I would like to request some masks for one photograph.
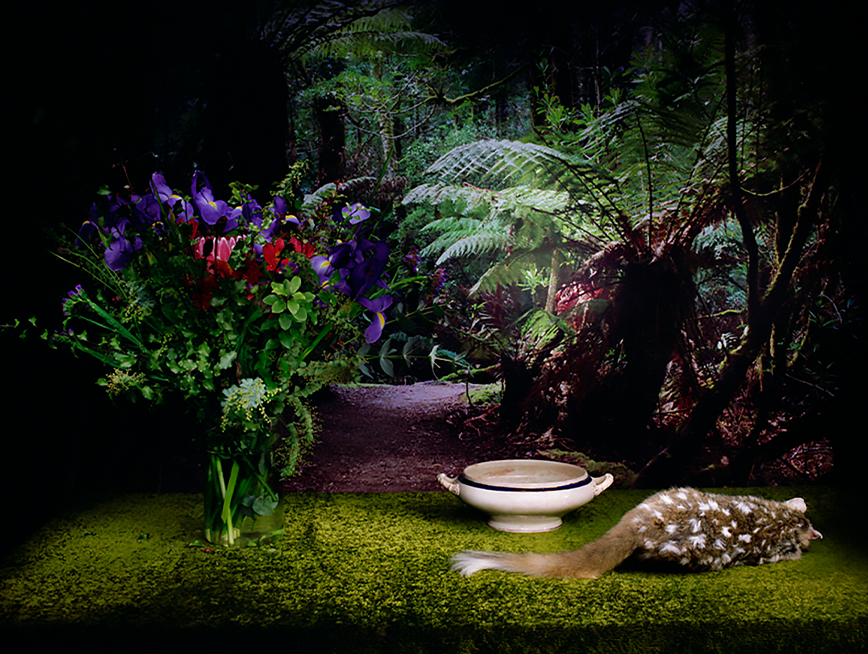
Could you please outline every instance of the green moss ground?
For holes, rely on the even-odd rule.
[[[489,529],[480,515],[448,493],[368,494],[300,494],[287,497],[284,539],[269,549],[219,550],[187,546],[196,537],[201,517],[200,495],[127,495],[93,500],[49,523],[5,561],[0,569],[0,625],[4,636],[26,637],[32,643],[111,645],[113,651],[150,650],[167,644],[218,647],[229,645],[279,647],[284,651],[387,652],[795,652],[868,652],[868,556],[864,553],[865,529],[854,532],[853,512],[841,492],[813,489],[731,489],[776,499],[804,496],[815,527],[825,534],[800,561],[693,575],[620,569],[595,581],[536,579],[490,571],[466,579],[448,571],[448,557],[461,548],[551,551],[575,548],[603,533],[650,492],[610,490],[566,518],[563,528],[547,534],[516,535]]]

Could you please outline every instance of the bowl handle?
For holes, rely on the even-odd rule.
[[[607,473],[601,477],[591,478],[594,483],[594,495],[596,496],[600,494],[605,490],[613,483],[614,479],[613,474]]]
[[[437,480],[448,490],[457,496],[459,496],[460,492],[460,486],[456,478],[452,478],[448,477],[445,473],[441,473],[437,476]]]

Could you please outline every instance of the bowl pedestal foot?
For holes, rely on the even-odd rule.
[[[497,530],[514,533],[534,533],[552,531],[558,529],[562,524],[561,518],[556,516],[528,515],[492,515],[487,525]]]

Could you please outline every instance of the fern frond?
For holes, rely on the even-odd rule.
[[[465,256],[476,256],[493,252],[506,248],[512,242],[508,231],[503,226],[495,223],[480,224],[473,233],[456,241],[447,247],[435,262],[439,265],[450,259]]]
[[[501,286],[508,286],[521,283],[525,278],[525,272],[529,266],[537,264],[537,253],[531,250],[513,250],[510,254],[491,266],[470,289],[471,296],[480,291],[492,291]]]

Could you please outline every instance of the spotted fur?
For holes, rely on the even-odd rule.
[[[692,571],[714,571],[737,565],[755,565],[798,559],[813,538],[823,538],[805,516],[806,506],[801,497],[782,502],[747,496],[731,496],[705,493],[691,488],[677,488],[654,494],[623,516],[620,522],[600,538],[575,551],[547,554],[527,553],[523,554],[465,551],[453,556],[452,569],[466,576],[487,568],[547,577],[595,578],[611,570],[632,555],[642,559],[676,564]]]

